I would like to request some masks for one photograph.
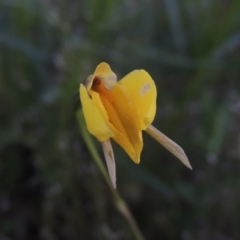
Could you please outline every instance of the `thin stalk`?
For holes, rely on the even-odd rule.
[[[78,122],[81,134],[88,149],[95,163],[103,177],[108,186],[113,197],[114,204],[118,211],[120,212],[127,222],[136,240],[143,240],[145,239],[138,226],[127,205],[125,202],[118,193],[113,187],[106,169],[100,156],[98,152],[95,147],[91,137],[86,128],[82,112],[80,109],[77,114]]]

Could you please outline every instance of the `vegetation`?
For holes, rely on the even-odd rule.
[[[63,240],[92,239],[120,240],[135,239],[129,223],[116,206],[118,197],[126,203],[145,238],[149,240],[167,239],[198,240],[231,240],[240,239],[240,183],[239,179],[240,165],[240,19],[240,0],[185,0],[181,1],[171,0],[158,1],[108,0],[1,0],[0,5],[0,200],[0,239],[6,240],[59,239]],[[115,198],[95,162],[93,155],[80,132],[76,118],[76,110],[79,106],[78,87],[102,60],[108,63],[120,78],[135,69],[146,69],[154,79],[158,88],[158,109],[154,125],[173,140],[183,147],[193,167],[192,171],[186,168],[173,156],[150,137],[144,134],[144,147],[140,165],[135,165],[118,145],[113,145],[116,158],[118,187]],[[101,145],[92,137],[95,146],[92,151],[98,152],[103,160]]]

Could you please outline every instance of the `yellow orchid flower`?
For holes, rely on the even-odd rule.
[[[116,188],[116,172],[115,161],[110,139],[111,138],[120,145],[135,163],[140,163],[140,155],[143,147],[142,130],[144,130],[180,160],[184,164],[191,169],[191,166],[182,148],[150,124],[154,120],[156,109],[156,100],[157,94],[155,84],[150,75],[144,70],[136,70],[131,72],[118,82],[117,77],[108,64],[103,62],[98,65],[94,73],[88,77],[84,85],[80,84],[79,92],[83,113],[88,131],[98,139],[102,144],[103,149],[110,177],[114,188]]]

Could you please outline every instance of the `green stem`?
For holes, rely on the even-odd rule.
[[[123,216],[127,222],[136,240],[144,240],[143,234],[141,232],[126,203],[125,202],[118,193],[113,187],[108,174],[101,158],[98,152],[95,147],[91,137],[86,128],[82,111],[80,109],[77,114],[77,117],[80,130],[81,133],[85,143],[93,159],[101,173],[109,188],[113,197],[114,203],[114,204],[117,209]]]

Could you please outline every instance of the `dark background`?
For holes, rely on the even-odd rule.
[[[153,124],[182,147],[188,156],[193,167],[193,172],[188,169],[156,142],[144,133],[144,147],[140,165],[135,165],[121,149],[114,144],[117,166],[118,192],[127,203],[146,239],[155,240],[235,240],[240,239],[240,0],[115,0],[0,0],[0,240],[71,239],[104,239],[108,240],[134,239],[125,220],[115,208],[109,190],[86,147],[79,131],[75,116],[76,95],[79,85],[95,68],[102,61],[108,62],[119,79],[134,69],[145,69],[151,74],[158,88],[157,114]],[[96,147],[102,156],[101,145],[96,141]]]

